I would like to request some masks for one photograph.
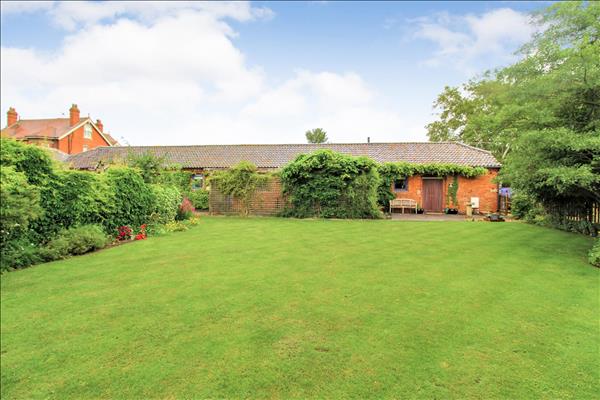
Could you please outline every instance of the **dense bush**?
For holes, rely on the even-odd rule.
[[[280,174],[284,192],[290,199],[291,205],[283,215],[299,217],[352,218],[377,218],[381,216],[377,206],[377,191],[380,181],[376,163],[371,159],[364,157],[353,157],[327,150],[319,150],[313,153],[300,155],[293,161],[282,169]]]
[[[7,242],[2,245],[0,256],[0,272],[22,268],[39,263],[44,261],[41,255],[39,246],[32,242],[26,237],[21,237],[21,238]]]
[[[24,144],[11,139],[4,138],[0,138],[0,165],[3,167],[7,166],[14,167],[17,172],[23,172],[27,178],[29,183],[35,185],[41,185],[45,183],[49,177],[54,176],[55,164],[50,155],[47,151],[39,147]]]
[[[188,220],[188,219],[192,218],[193,215],[195,210],[193,205],[192,203],[188,198],[184,197],[180,205],[179,205],[175,219],[178,221]]]
[[[164,224],[174,220],[177,214],[180,203],[181,205],[182,197],[180,192],[175,186],[163,186],[155,184],[151,186],[154,198],[154,207],[150,220],[154,223]]]
[[[100,225],[84,225],[78,227],[65,230],[61,232],[44,247],[39,251],[43,258],[48,261],[60,259],[73,255],[79,255],[103,248],[111,241]]]
[[[44,216],[34,223],[32,227],[40,242],[45,242],[61,230],[84,224],[104,224],[114,211],[113,195],[107,183],[104,175],[88,172],[68,170],[59,170],[40,187],[41,193],[41,204],[44,209]]]
[[[588,257],[590,264],[591,264],[597,267],[600,267],[600,238],[598,238],[595,244],[592,248],[589,253],[589,257]]]
[[[200,189],[194,191],[190,191],[187,196],[193,205],[196,210],[208,210],[209,206],[209,191]]]
[[[136,169],[125,167],[110,167],[106,173],[106,179],[112,193],[111,200],[114,206],[104,222],[104,226],[110,231],[120,226],[127,225],[139,226],[147,222],[155,207],[155,197],[153,192],[149,185],[146,185],[140,174]]]
[[[180,187],[187,191],[190,186],[189,173],[176,168],[164,168],[157,165],[151,157],[142,158],[137,165],[144,170],[130,167],[112,166],[104,173],[96,173],[61,169],[60,165],[53,162],[46,150],[2,137],[0,153],[0,218],[1,270],[24,267],[39,262],[43,259],[56,259],[71,254],[79,254],[104,246],[102,242],[107,233],[115,236],[120,226],[145,227],[135,234],[139,238],[145,237],[146,223],[165,224],[174,220],[180,208],[181,200]],[[97,230],[103,228],[101,241]],[[149,184],[143,179],[159,183]]]
[[[0,170],[0,246],[4,247],[9,241],[17,239],[27,232],[30,222],[39,217],[43,211],[39,205],[39,191],[35,186],[28,184],[26,175],[22,172],[15,171],[14,167],[6,166],[2,166]]]

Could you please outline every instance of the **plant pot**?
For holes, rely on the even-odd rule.
[[[458,209],[454,208],[446,208],[445,211],[446,214],[458,214]]]
[[[420,208],[422,209],[418,209],[416,210],[417,214],[424,214],[424,209]]]

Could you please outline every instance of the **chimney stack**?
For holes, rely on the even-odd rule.
[[[367,143],[370,144],[370,137],[367,137]]]
[[[70,113],[70,126],[73,126],[77,124],[80,120],[80,112],[76,104],[72,104],[72,106],[69,111]]]
[[[96,125],[101,133],[102,131],[103,133],[103,125],[100,119],[97,119],[96,124]]]
[[[18,115],[16,111],[13,107],[10,107],[7,113],[7,127],[12,125],[16,123],[18,120]]]

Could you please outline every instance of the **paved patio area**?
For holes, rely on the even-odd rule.
[[[461,221],[482,220],[484,217],[484,215],[475,215],[472,217],[467,217],[466,215],[448,214],[413,214],[392,213],[391,218],[392,220],[405,221]]]

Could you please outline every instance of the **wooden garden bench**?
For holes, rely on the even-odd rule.
[[[392,211],[392,209],[397,208],[401,208],[403,214],[405,208],[412,209],[414,209],[416,214],[417,210],[417,203],[415,200],[409,199],[405,199],[399,198],[401,199],[396,199],[390,200],[389,208],[390,214]]]

